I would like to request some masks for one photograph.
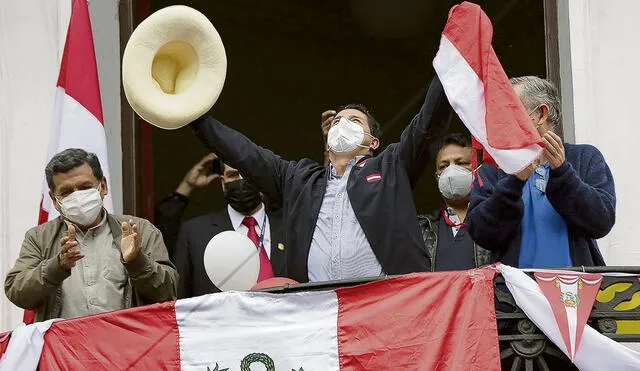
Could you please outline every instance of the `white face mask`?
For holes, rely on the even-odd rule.
[[[440,192],[446,199],[455,200],[462,199],[469,196],[473,179],[472,172],[469,170],[461,166],[453,164],[448,166],[439,176],[438,184]]]
[[[364,129],[359,125],[351,121],[344,117],[341,117],[337,123],[331,126],[328,133],[327,142],[329,149],[335,152],[349,152],[354,151],[357,147],[368,148],[370,147],[362,145],[365,134]]]
[[[103,207],[103,201],[100,192],[100,184],[98,187],[85,190],[79,190],[74,192],[67,196],[62,200],[58,199],[62,214],[70,221],[81,226],[87,226],[94,222],[97,218]]]

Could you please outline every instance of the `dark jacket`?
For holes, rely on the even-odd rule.
[[[429,258],[431,262],[431,271],[436,271],[436,266],[438,246],[438,227],[441,216],[441,212],[437,212],[432,215],[419,215],[418,219]],[[475,268],[490,264],[491,262],[491,251],[483,248],[474,242],[473,260],[475,263]]]
[[[161,232],[168,252],[171,257],[173,255],[184,213],[189,203],[190,198],[176,192],[172,192],[158,203],[155,208],[154,217],[154,223]]]
[[[181,226],[175,250],[172,259],[177,268],[180,278],[178,286],[178,298],[184,298],[212,293],[221,292],[210,280],[205,270],[204,263],[204,252],[209,241],[220,232],[234,230],[226,207],[223,211],[208,214],[189,220]],[[268,212],[268,217],[270,230],[271,248],[270,259],[275,276],[284,276],[285,252],[282,236],[281,219],[276,215]]]
[[[440,82],[436,77],[429,88],[422,108],[402,134],[400,142],[391,144],[377,156],[361,160],[350,173],[347,185],[348,196],[357,218],[374,253],[386,274],[400,274],[429,270],[429,262],[417,221],[412,191],[432,156],[429,145],[447,130],[452,112]],[[285,161],[270,151],[257,145],[241,134],[206,115],[194,122],[192,126],[203,143],[226,163],[240,171],[254,185],[270,198],[280,201],[283,208],[284,241],[287,248],[287,276],[301,282],[308,281],[307,261],[313,235],[327,184],[327,168],[309,159],[303,159],[297,162]],[[374,178],[366,178],[371,175],[381,175]]]
[[[614,225],[616,200],[613,177],[601,153],[592,145],[577,145],[564,143],[566,163],[556,169],[550,169],[548,182],[546,188],[546,196],[555,209],[563,218],[568,228],[570,252],[574,266],[603,266],[605,263],[595,240],[605,236]],[[518,266],[521,235],[520,225],[524,212],[524,205],[521,198],[524,182],[513,175],[508,175],[503,171],[489,164],[483,164],[478,173],[472,189],[472,197],[467,218],[470,222],[470,232],[475,241],[493,252],[494,261],[500,261],[513,266]]]
[[[186,209],[189,204],[189,197],[176,192],[171,192],[156,205],[154,215],[155,216],[154,223],[157,228],[162,232],[162,237],[169,253],[169,256],[173,256],[174,251],[182,223],[182,218]],[[265,197],[264,202],[266,209],[269,214],[280,215],[281,211],[277,203],[272,202]]]

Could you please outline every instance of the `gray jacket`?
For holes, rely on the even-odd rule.
[[[435,271],[437,255],[438,235],[438,218],[431,215],[419,215],[418,220],[427,251],[431,262],[431,271]],[[483,248],[474,242],[474,259],[476,267],[477,268],[491,263],[491,251]]]
[[[71,273],[59,266],[58,257],[61,238],[66,235],[67,227],[61,217],[35,227],[26,232],[19,256],[14,266],[7,275],[4,286],[7,297],[16,305],[25,309],[37,309],[35,320],[40,321],[60,317],[62,296],[61,284]],[[121,233],[121,222],[131,219],[137,224],[141,242],[141,252],[134,261],[127,263],[123,262],[128,278],[124,291],[126,308],[176,299],[177,293],[178,274],[170,260],[160,232],[147,220],[130,216],[119,216],[107,214],[107,220],[111,229],[115,245],[120,251]]]

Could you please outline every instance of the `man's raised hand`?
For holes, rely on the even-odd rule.
[[[76,262],[84,257],[84,256],[77,247],[78,243],[76,240],[76,236],[75,227],[71,224],[68,229],[67,235],[62,238],[60,242],[60,250],[58,256],[58,260],[61,267],[66,270],[69,270],[76,265]]]
[[[130,219],[129,221],[121,223],[121,230],[122,234],[121,245],[121,249],[123,260],[128,263],[136,259],[139,254],[141,249],[140,238],[137,225]]]
[[[185,175],[183,179],[177,188],[176,192],[188,197],[194,188],[201,188],[206,186],[216,179],[220,178],[221,174],[210,174],[212,163],[217,157],[214,153],[210,153],[193,166]]]
[[[555,169],[561,166],[565,161],[565,152],[564,145],[561,138],[556,134],[551,131],[547,131],[543,136],[542,139],[545,145],[543,155],[549,162],[551,168]]]
[[[331,126],[331,124],[336,114],[336,111],[332,110],[328,110],[324,112],[323,112],[321,116],[321,128],[323,136],[325,139]]]

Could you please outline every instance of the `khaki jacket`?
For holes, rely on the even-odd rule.
[[[61,238],[67,234],[67,226],[60,217],[33,228],[26,232],[19,256],[14,266],[7,275],[4,286],[7,297],[16,305],[25,309],[37,308],[35,320],[40,321],[59,317],[61,310],[61,284],[71,273],[59,266],[58,257]],[[126,308],[176,299],[177,293],[178,274],[170,260],[160,232],[147,220],[129,216],[115,216],[107,213],[107,220],[112,232],[115,247],[120,251],[121,233],[121,222],[131,219],[137,224],[141,240],[141,252],[135,260],[129,263],[122,262],[129,278],[124,290]]]

